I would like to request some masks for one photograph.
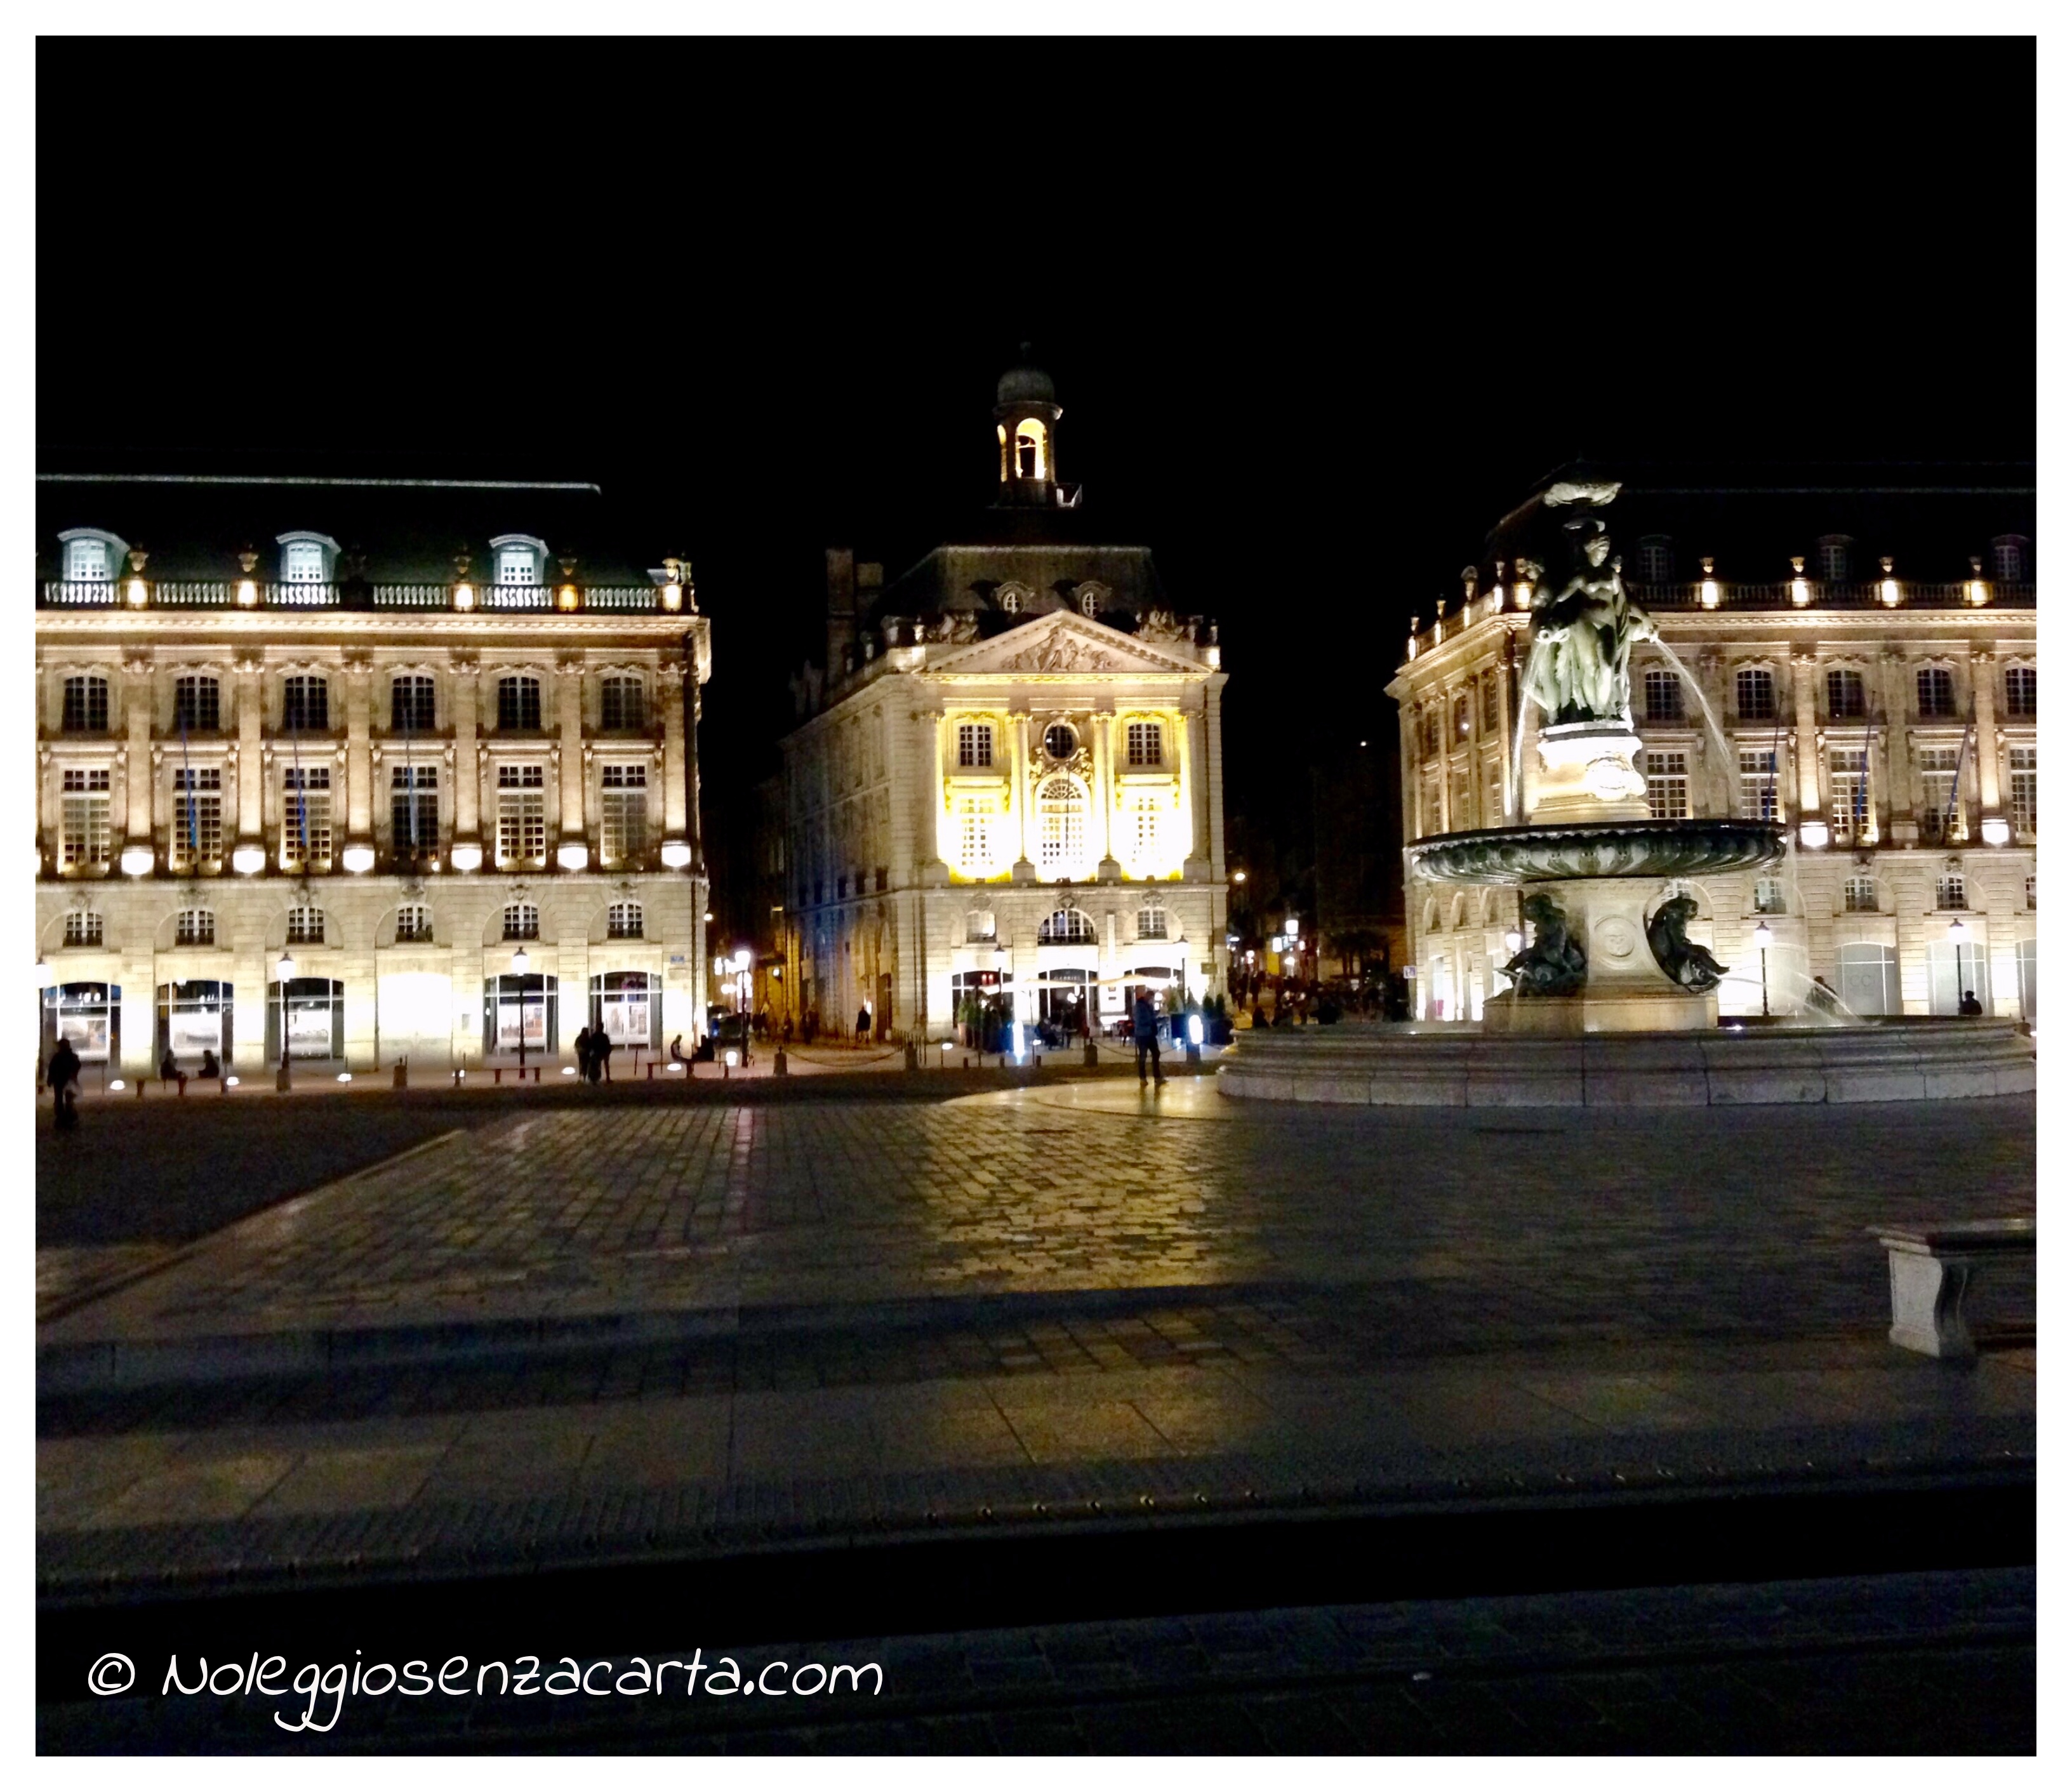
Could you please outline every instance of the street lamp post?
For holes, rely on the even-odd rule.
[[[277,1091],[285,1092],[291,1087],[290,1046],[290,984],[298,968],[290,951],[285,948],[276,966],[277,981],[280,989],[279,1021],[281,1033],[281,1057],[277,1075]]]
[[[42,1062],[42,1041],[45,1020],[48,991],[53,981],[54,972],[47,959],[40,955],[35,966],[38,1010],[38,1040],[37,1052],[39,1072]]]
[[[517,999],[519,1010],[518,1045],[520,1083],[523,1083],[526,1065],[526,1022],[524,980],[529,973],[529,956],[522,943],[514,950],[512,960],[512,973],[518,980]]]
[[[1753,939],[1759,949],[1762,987],[1762,1013],[1766,1018],[1770,1016],[1770,1009],[1767,984],[1767,951],[1775,936],[1766,921],[1758,920],[1753,932]]]

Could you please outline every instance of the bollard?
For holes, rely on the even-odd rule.
[[[493,1080],[496,1085],[500,1086],[501,1079],[501,1067],[493,1067]]]
[[[1083,1046],[1083,1065],[1087,1067],[1096,1067],[1098,1064],[1098,1052],[1096,1045],[1089,1038]]]
[[[535,1067],[532,1071],[532,1079],[536,1086],[539,1083],[541,1074],[540,1067]]]
[[[773,1075],[779,1076],[788,1076],[787,1055],[780,1046],[774,1056]]]
[[[397,1089],[405,1089],[408,1087],[406,1060],[400,1058],[393,1067],[393,1087]]]
[[[144,1099],[146,1079],[140,1077],[136,1083],[136,1094],[138,1099]],[[286,1087],[284,1081],[282,1087]]]
[[[910,1072],[919,1071],[918,1047],[910,1041],[905,1046],[904,1055],[904,1068]]]
[[[647,1080],[652,1081],[655,1078],[657,1065],[656,1062],[651,1061],[647,1067]]]

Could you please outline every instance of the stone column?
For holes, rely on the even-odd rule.
[[[1995,684],[1998,664],[1990,647],[1975,651],[1971,663],[1975,730],[1975,750],[1980,818],[2000,816],[2002,801]]]
[[[1701,717],[1695,718],[1701,729],[1699,746],[1712,774],[1704,782],[1707,793],[1692,805],[1694,815],[1732,816],[1737,809],[1738,762],[1716,762],[1721,750]],[[1721,721],[1720,733],[1725,733],[1725,680],[1724,656],[1715,648],[1706,647],[1698,655],[1696,677],[1714,718]]]
[[[1513,694],[1515,683],[1515,632],[1507,631],[1503,657],[1490,676],[1495,679],[1498,697],[1498,739],[1499,755],[1499,787],[1505,813],[1491,822],[1491,825],[1509,824],[1518,812],[1519,798],[1512,781],[1511,752]]]
[[[1102,882],[1116,882],[1120,879],[1121,868],[1113,849],[1113,824],[1115,804],[1114,739],[1116,712],[1112,709],[1094,711],[1092,720],[1093,841],[1097,859],[1096,876]]]
[[[1437,695],[1440,749],[1438,758],[1438,831],[1442,833],[1454,832],[1455,823],[1452,816],[1453,791],[1452,759],[1455,744],[1453,733],[1452,709],[1456,691],[1452,685],[1443,685]]]
[[[1204,793],[1208,819],[1207,853],[1211,867],[1210,874],[1218,885],[1217,902],[1223,901],[1221,891],[1226,863],[1225,854],[1220,703],[1221,680],[1219,676],[1211,679],[1205,692],[1205,721],[1206,743]],[[1220,942],[1224,931],[1220,923],[1214,928],[1213,938]]]
[[[347,741],[347,844],[363,844],[370,841],[372,821],[371,666],[364,658],[348,660],[345,667]]]
[[[1415,710],[1409,704],[1399,705],[1399,775],[1404,828],[1408,839],[1415,841],[1424,832],[1418,809],[1418,784],[1417,746]]]
[[[1189,881],[1204,879],[1209,875],[1207,852],[1208,827],[1206,703],[1201,709],[1190,708],[1182,712],[1186,744],[1182,771],[1182,801],[1189,816],[1190,830],[1189,849],[1183,861],[1183,876]]]
[[[262,843],[265,833],[264,806],[265,771],[263,755],[263,688],[261,664],[257,660],[246,659],[236,662],[235,682],[238,738],[237,767],[237,837],[240,843]]]
[[[563,842],[582,843],[586,837],[585,760],[582,748],[583,660],[580,656],[563,656],[557,663],[556,692],[559,732],[559,833]]]
[[[939,712],[916,711],[913,717],[919,734],[915,757],[922,775],[915,822],[915,868],[917,881],[934,886],[947,883],[948,872],[944,853],[941,832],[944,792],[944,718]]]
[[[128,746],[127,761],[125,839],[131,845],[149,846],[152,844],[154,828],[152,734],[154,721],[153,667],[148,658],[125,661],[125,701]]]
[[[1880,835],[1881,844],[1913,845],[1918,837],[1918,824],[1912,805],[1913,776],[1909,727],[1910,697],[1904,655],[1889,649],[1880,656],[1880,668],[1883,675],[1883,791],[1886,808]]]
[[[664,828],[666,839],[689,839],[689,820],[691,804],[689,787],[690,771],[687,746],[685,668],[682,663],[672,662],[663,664],[658,678],[664,730],[662,782],[664,786]]]
[[[1794,692],[1796,734],[1798,814],[1794,820],[1819,817],[1822,814],[1819,759],[1817,656],[1798,653],[1793,656]]]
[[[1017,816],[1016,836],[1019,843],[1018,856],[1011,871],[1015,883],[1033,883],[1037,877],[1033,851],[1038,844],[1032,810],[1032,791],[1029,770],[1029,711],[1023,709],[1010,711],[1008,734],[1012,794]]]
[[[450,708],[454,738],[454,835],[455,844],[478,844],[480,828],[480,769],[477,737],[479,705],[478,667],[472,660],[457,658],[452,666]]]

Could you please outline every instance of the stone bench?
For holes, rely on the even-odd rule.
[[[1976,1346],[1963,1313],[1963,1304],[1975,1272],[1985,1260],[2036,1252],[2035,1220],[2032,1218],[1931,1224],[1913,1227],[1869,1228],[1888,1252],[1893,1321],[1888,1334],[1893,1344],[1939,1358],[1968,1359],[1976,1355]]]

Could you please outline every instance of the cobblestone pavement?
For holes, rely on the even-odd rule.
[[[976,1293],[1355,1283],[1404,1292],[1398,1334],[1407,1348],[1443,1348],[1546,1334],[1632,1337],[1734,1332],[1763,1336],[1870,1323],[1883,1301],[1884,1267],[1863,1230],[1881,1221],[2034,1211],[2034,1099],[2027,1098],[1887,1106],[1471,1117],[1430,1109],[1326,1114],[1251,1104],[1244,1119],[1212,1125],[985,1103],[556,1108],[500,1120],[240,1223],[173,1269],[46,1326],[43,1342],[377,1323],[861,1302]]]
[[[631,1659],[734,1658],[750,1679],[776,1661],[879,1664],[883,1691],[818,1699],[386,1699],[356,1701],[328,1735],[282,1737],[251,1700],[129,1699],[39,1709],[41,1751],[672,1750],[730,1753],[2030,1753],[2036,1747],[2035,1570],[2014,1568],[1309,1608],[729,1648],[705,1637],[619,1651],[614,1667],[631,1672]]]

